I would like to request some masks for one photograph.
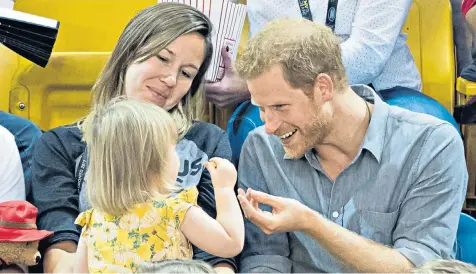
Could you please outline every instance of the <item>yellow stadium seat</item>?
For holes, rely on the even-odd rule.
[[[413,4],[403,30],[408,36],[407,42],[414,57],[417,66],[422,76],[423,92],[427,95],[437,100],[447,109],[452,113],[454,104],[456,66],[455,68],[455,51],[453,39],[451,4],[449,0],[414,0]]]
[[[25,62],[20,62],[19,68],[12,81],[13,84],[10,90],[10,99],[9,109],[12,114],[18,115],[31,120],[45,130],[74,122],[88,113],[90,104],[90,90],[106,61],[109,56],[108,52],[103,53],[99,52],[56,52],[45,69]]]
[[[45,130],[73,122],[82,117],[88,112],[90,103],[90,90],[110,54],[127,22],[140,10],[158,2],[153,0],[67,0],[17,0],[14,6],[15,10],[26,12],[55,19],[60,21],[60,30],[49,65],[44,69],[13,53],[5,47],[0,46],[0,91],[0,109],[4,110],[31,120]]]
[[[466,199],[463,209],[469,211],[476,211],[476,141],[476,125],[472,124],[462,124],[461,127],[464,138],[465,153],[467,166],[468,170],[468,185]],[[463,105],[467,103],[473,96],[476,96],[476,83],[465,79],[458,76],[456,87],[457,93],[457,105]]]
[[[17,0],[14,9],[56,19],[61,22],[58,38],[49,64],[46,69],[38,67],[0,45],[0,109],[13,113],[31,120],[40,126],[43,130],[73,122],[86,114],[89,108],[90,90],[128,20],[138,11],[158,2],[154,0]],[[409,16],[403,30],[409,35],[408,43],[422,76],[424,93],[436,99],[452,112],[454,101],[455,73],[455,61],[452,28],[451,7],[448,0],[414,0]],[[245,44],[248,37],[249,25],[246,21],[240,48]],[[220,120],[227,121],[227,116]]]
[[[242,34],[240,39],[240,43],[238,51],[238,55],[240,51],[241,52],[246,44],[246,43],[249,38],[249,30],[250,26],[249,25],[248,16],[247,16],[244,24]],[[246,4],[246,0],[240,0],[239,3],[247,5]]]
[[[476,96],[476,83],[465,79],[460,77],[457,80],[456,91],[457,89],[457,105],[461,105],[466,104],[466,103],[471,97]]]

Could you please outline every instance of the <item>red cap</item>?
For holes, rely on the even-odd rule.
[[[0,242],[23,242],[38,241],[49,236],[53,233],[45,230],[37,230],[36,221],[38,209],[27,201],[7,201],[0,203]]]
[[[461,9],[464,17],[465,15],[466,17],[467,12],[476,4],[476,0],[463,0],[461,5]]]

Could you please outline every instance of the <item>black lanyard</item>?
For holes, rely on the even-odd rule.
[[[301,11],[302,17],[308,20],[313,21],[312,16],[312,14],[309,5],[309,0],[298,0],[298,3]]]
[[[336,17],[338,0],[328,0],[328,7],[326,15],[326,21],[325,25],[329,27],[334,31],[335,27],[335,21]],[[301,12],[302,17],[313,22],[312,15],[309,5],[309,0],[298,0],[298,2]]]

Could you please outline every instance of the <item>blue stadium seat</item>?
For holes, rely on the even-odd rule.
[[[459,223],[457,234],[457,251],[456,258],[461,261],[475,265],[476,265],[476,219],[464,213],[461,213]]]

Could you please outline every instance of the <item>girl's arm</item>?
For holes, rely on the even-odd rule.
[[[215,164],[213,166],[207,163],[206,167],[210,173],[214,187],[217,213],[216,220],[212,218],[201,209],[197,207],[191,207],[186,214],[180,228],[184,234],[191,243],[201,249],[216,256],[225,257],[232,257],[238,255],[243,248],[244,242],[244,223],[243,218],[234,190],[234,186],[236,183],[236,170],[233,165],[227,160],[219,158],[214,158],[210,160]]]
[[[244,242],[244,227],[242,214],[233,189],[222,189],[220,190],[215,190],[215,194],[217,206],[217,219],[215,220],[198,207],[192,206],[187,212],[181,225],[181,230],[185,236],[192,244],[205,251],[216,256],[228,258],[233,257],[239,254],[243,248]]]
[[[69,260],[75,251],[80,234],[74,222],[79,213],[79,200],[78,187],[75,175],[75,160],[78,153],[75,148],[81,148],[81,139],[79,129],[68,126],[64,126],[45,132],[35,145],[31,165],[31,198],[30,202],[38,208],[37,223],[38,229],[52,231],[53,235],[41,241],[40,246],[40,251],[43,255],[43,272],[48,273],[54,272],[62,261]]]

